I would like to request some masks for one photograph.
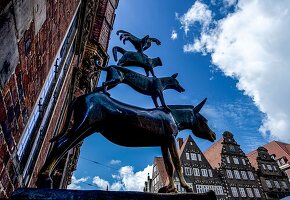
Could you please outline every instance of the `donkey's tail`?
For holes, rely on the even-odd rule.
[[[117,46],[115,48],[114,46],[112,50],[113,52],[114,60],[117,61],[118,60],[117,56],[117,52],[121,53],[122,54],[123,54],[127,51],[122,48]]]
[[[75,103],[77,99],[77,98],[73,100],[69,105],[67,110],[67,114],[63,128],[61,132],[59,132],[61,133],[55,136],[51,139],[50,138],[50,142],[54,142],[64,135],[67,131],[71,118],[73,112],[73,108]]]

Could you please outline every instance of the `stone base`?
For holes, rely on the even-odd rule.
[[[207,193],[202,194],[186,193],[178,193],[164,194],[141,192],[121,191],[112,191],[90,190],[77,190],[55,189],[48,189],[26,188],[17,189],[12,195],[10,199],[15,199],[19,200],[23,199],[42,200],[48,199],[53,200],[65,200],[70,199],[74,200],[78,199],[82,199],[95,200],[93,199],[102,200],[148,200],[152,199],[157,200],[215,200],[216,198],[215,194],[211,191]]]

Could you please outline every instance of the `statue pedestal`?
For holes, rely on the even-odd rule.
[[[202,194],[186,193],[178,193],[164,194],[140,192],[122,191],[112,191],[90,190],[77,190],[55,189],[49,189],[27,188],[19,188],[12,194],[11,199],[26,199],[39,200],[39,199],[43,200],[48,199],[53,200],[51,199],[59,200],[64,199],[62,200],[71,199],[86,199],[95,200],[93,199],[102,200],[146,200],[150,199],[159,200],[202,200],[215,200],[216,198],[215,194],[211,191],[207,193]]]

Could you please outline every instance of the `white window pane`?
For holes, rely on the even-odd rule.
[[[202,159],[201,160],[201,156],[202,155],[198,154],[198,160],[201,161]]]
[[[186,153],[186,159],[189,160],[190,160],[190,156],[189,153]]]
[[[233,197],[238,197],[239,196],[237,190],[237,188],[235,187],[231,187],[231,189]]]
[[[259,190],[256,188],[254,188],[254,192],[256,197],[261,197]]]

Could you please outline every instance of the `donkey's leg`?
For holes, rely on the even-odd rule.
[[[78,132],[73,132],[75,133],[70,133],[69,132],[70,136],[65,135],[57,141],[55,143],[51,151],[48,156],[44,165],[39,173],[37,183],[36,181],[36,186],[39,188],[52,188],[52,181],[50,177],[51,174],[57,165],[60,160],[65,156],[68,151],[79,143],[84,139],[84,136],[90,135],[85,132],[82,133]],[[77,135],[82,135],[78,138]]]
[[[156,108],[160,107],[159,106],[157,100],[157,96],[151,96],[152,99]]]
[[[169,149],[174,166],[177,173],[179,177],[181,186],[188,192],[192,192],[192,190],[186,182],[183,175],[181,171],[181,165],[180,161],[176,147],[175,140],[175,139],[172,135],[171,143]]]
[[[177,192],[173,179],[173,167],[168,150],[168,147],[163,145],[161,147],[162,154],[164,161],[165,168],[169,178],[169,182],[168,191],[171,192]]]

